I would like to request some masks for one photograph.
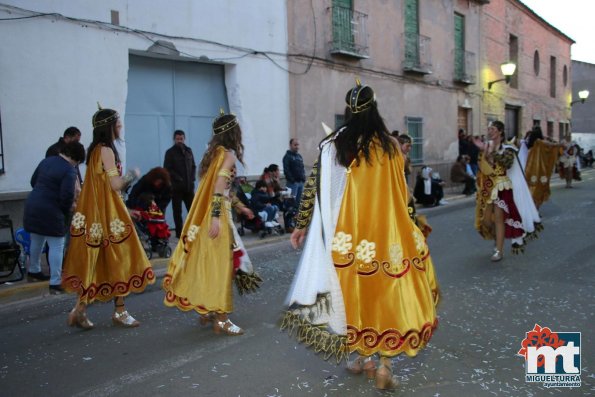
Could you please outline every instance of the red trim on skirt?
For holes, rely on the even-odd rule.
[[[495,205],[502,209],[504,213],[505,233],[505,238],[509,239],[522,237],[525,233],[520,214],[515,204],[513,197],[513,191],[510,189],[506,189],[498,192],[498,198],[494,202]]]

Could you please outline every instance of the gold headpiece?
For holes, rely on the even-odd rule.
[[[217,127],[214,127],[217,123],[222,117],[226,116],[225,112],[223,108],[220,108],[220,115],[214,119],[212,126],[214,135],[218,135],[228,131],[238,125],[238,122],[236,116],[230,113],[229,115],[234,117],[230,120],[230,121],[224,124]]]
[[[99,103],[97,101],[98,111],[93,115],[92,120],[92,124],[93,128],[94,128],[110,124],[116,121],[119,117],[119,113],[115,111],[114,112],[113,114],[103,119],[97,121],[97,117],[99,113],[103,110],[111,110],[109,109],[103,109]]]
[[[371,89],[370,87],[362,85],[360,79],[356,77],[356,86],[351,89],[350,95],[347,103],[350,108],[352,113],[359,113],[364,111],[370,108],[372,104],[375,99],[375,94],[369,100],[364,103],[358,105],[359,96],[362,90],[367,87]]]

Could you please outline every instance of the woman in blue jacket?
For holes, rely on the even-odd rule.
[[[31,185],[33,189],[26,200],[23,221],[25,230],[31,234],[30,263],[27,276],[29,281],[37,281],[50,280],[50,293],[57,294],[62,293],[61,282],[61,274],[64,251],[65,235],[68,229],[67,220],[75,199],[75,189],[77,177],[76,166],[84,160],[85,150],[82,144],[73,141],[65,145],[58,156],[53,156],[43,159],[36,169],[31,179]],[[42,273],[40,260],[42,248],[47,241],[49,248],[50,277]]]

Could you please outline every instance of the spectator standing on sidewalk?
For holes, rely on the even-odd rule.
[[[57,156],[61,153],[61,149],[67,144],[73,141],[80,142],[81,134],[80,130],[76,127],[72,126],[67,128],[57,142],[53,144],[47,149],[45,157]]]
[[[300,202],[306,178],[305,175],[305,170],[302,156],[298,153],[300,145],[298,139],[292,138],[289,142],[289,148],[283,158],[283,167],[286,180],[286,186],[291,189],[291,194],[295,197],[298,204]]]
[[[451,181],[457,183],[464,183],[465,185],[464,189],[462,194],[466,195],[470,195],[476,192],[475,183],[475,178],[467,172],[467,167],[469,163],[469,155],[459,155],[456,161],[453,165],[451,169]]]
[[[181,130],[176,130],[173,135],[174,145],[165,152],[164,167],[169,172],[172,185],[172,206],[176,237],[180,238],[183,225],[182,212],[182,201],[189,212],[194,196],[194,183],[196,176],[196,165],[191,148],[185,145],[185,132]]]
[[[467,135],[468,143],[468,147],[467,154],[469,157],[468,163],[472,171],[473,177],[476,176],[479,169],[478,163],[480,150],[477,147],[473,142],[473,135]]]
[[[28,281],[50,280],[49,290],[51,294],[62,294],[61,281],[62,266],[64,251],[65,235],[70,227],[68,221],[75,202],[77,176],[75,168],[85,157],[84,146],[77,141],[72,141],[61,146],[59,155],[46,158],[37,167],[31,179],[32,192],[28,195],[25,205],[23,222],[25,230],[31,234],[30,259],[30,264],[27,275]],[[44,275],[41,271],[40,261],[42,250],[47,241],[49,248],[50,277]]]
[[[469,149],[470,143],[466,134],[464,130],[459,128],[458,133],[458,154],[461,155],[468,155],[469,153]]]
[[[63,137],[59,138],[58,142],[57,142],[52,145],[47,149],[45,157],[57,156],[61,153],[61,149],[67,144],[71,142],[80,142],[81,134],[80,130],[76,127],[72,126],[66,129],[63,134]],[[76,169],[77,177],[79,185],[82,185],[82,177],[78,166],[77,164]]]

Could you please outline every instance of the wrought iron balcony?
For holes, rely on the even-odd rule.
[[[430,37],[423,36],[416,33],[406,33],[404,35],[404,51],[403,70],[406,72],[421,74],[432,74],[431,49],[430,47],[431,41]]]
[[[454,49],[454,81],[460,83],[470,85],[476,83],[476,67],[475,54],[471,52],[459,49]]]
[[[351,56],[359,58],[368,58],[367,27],[366,23],[367,19],[367,14],[352,10],[351,8],[339,6],[333,6],[329,8],[332,16],[332,29],[333,39],[330,44],[332,54],[339,54]]]

